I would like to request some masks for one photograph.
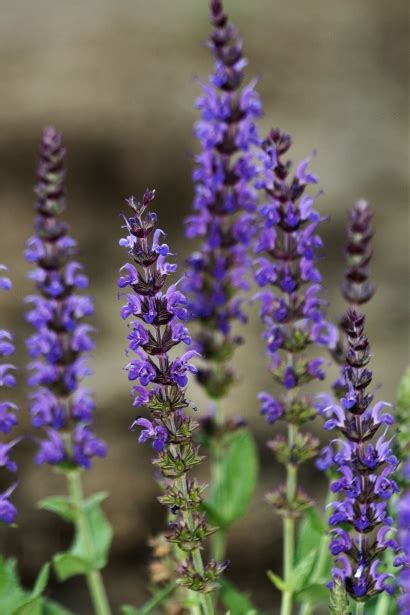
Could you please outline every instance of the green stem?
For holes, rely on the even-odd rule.
[[[198,597],[204,615],[214,615],[214,610],[212,598],[210,593],[196,592],[190,592],[195,595],[193,596],[196,603],[196,598]],[[204,566],[200,549],[198,546],[191,553],[192,559],[195,569],[199,575],[204,576]],[[183,517],[189,529],[193,530],[195,526],[191,511],[189,510],[182,511]],[[183,476],[177,479],[176,480],[177,485],[183,494],[184,493],[188,498],[186,478],[184,474]]]
[[[295,520],[290,511],[284,519],[283,525],[284,529],[284,537],[283,570],[285,585],[289,588],[282,594],[281,615],[291,615],[293,602],[293,593],[289,586],[291,586],[295,555]],[[289,462],[286,467],[287,476],[286,483],[287,500],[290,505],[295,499],[297,487],[297,466]],[[288,444],[290,451],[294,444],[297,433],[297,426],[290,424],[288,427]]]
[[[66,474],[71,498],[77,510],[77,514],[75,523],[78,531],[83,537],[90,560],[94,559],[94,547],[93,540],[87,518],[84,512],[84,503],[81,476],[79,471],[71,471]],[[93,606],[95,615],[111,615],[111,611],[108,600],[102,576],[99,570],[93,570],[85,574]]]
[[[325,568],[329,553],[329,549],[330,537],[326,532],[322,537],[320,543],[319,554],[314,571],[313,572],[311,580],[312,584],[320,583],[325,572]],[[314,605],[311,603],[305,603],[300,610],[300,615],[312,615],[314,610]],[[335,494],[329,490],[325,505],[325,518],[328,507],[335,499]]]
[[[211,486],[220,484],[222,468],[224,451],[219,441],[217,441],[212,443],[210,452],[211,462]],[[211,538],[211,553],[213,559],[219,562],[225,560],[226,548],[226,529],[220,527]],[[211,400],[215,407],[215,419],[218,426],[223,425],[224,417],[223,407],[221,401],[222,400]]]
[[[365,602],[359,602],[357,603],[356,604],[356,615],[364,615]]]
[[[383,593],[379,595],[377,602],[375,613],[375,615],[386,615],[389,611],[389,597],[387,593],[388,592],[383,592]]]

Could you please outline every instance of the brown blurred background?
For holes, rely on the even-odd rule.
[[[155,499],[157,489],[152,477],[150,447],[141,448],[127,428],[133,416],[127,380],[123,370],[126,329],[118,314],[116,279],[123,257],[117,243],[121,233],[119,215],[128,194],[140,195],[147,186],[156,186],[160,222],[182,261],[192,247],[183,237],[182,219],[189,211],[192,197],[190,153],[197,148],[190,131],[196,116],[192,104],[199,91],[193,76],[207,77],[212,61],[203,43],[208,34],[207,0],[112,0],[11,2],[0,0],[0,69],[2,93],[0,107],[0,261],[11,266],[16,290],[2,300],[2,324],[17,331],[20,358],[24,356],[23,337],[27,330],[21,313],[21,297],[31,290],[22,255],[24,241],[31,232],[35,159],[41,128],[50,122],[64,132],[68,151],[68,218],[80,243],[97,306],[98,349],[95,354],[93,383],[99,400],[98,429],[111,446],[108,459],[96,463],[86,480],[88,491],[107,489],[112,493],[105,509],[116,530],[111,559],[105,575],[113,604],[140,603],[146,598],[147,536],[163,528],[163,512]],[[345,308],[337,290],[343,269],[341,250],[348,206],[358,197],[368,198],[374,206],[377,230],[372,273],[379,290],[368,308],[368,330],[374,353],[375,382],[383,382],[383,398],[393,401],[398,381],[409,357],[406,332],[408,267],[406,230],[408,221],[407,13],[405,0],[387,3],[382,0],[226,0],[226,8],[245,37],[245,51],[250,60],[248,76],[261,75],[259,89],[266,107],[262,127],[279,126],[293,134],[295,160],[317,148],[312,167],[319,175],[325,195],[318,205],[332,219],[323,229],[327,257],[323,265],[333,317]],[[243,382],[230,399],[229,412],[246,415],[259,442],[262,470],[259,488],[248,516],[236,525],[229,544],[230,578],[252,593],[256,604],[268,613],[275,613],[276,596],[263,571],[279,564],[277,559],[280,548],[279,523],[263,500],[263,494],[277,479],[277,471],[265,449],[266,427],[256,408],[255,392],[270,386],[256,318],[246,330],[247,345],[238,352],[235,363]],[[30,442],[20,449],[21,481],[17,496],[21,510],[19,531],[8,531],[2,540],[7,553],[18,556],[24,581],[30,585],[41,563],[70,542],[69,529],[50,514],[35,510],[36,500],[63,487],[48,468],[34,468]],[[81,615],[91,613],[83,579],[74,579],[62,586],[52,585],[52,594]],[[325,482],[313,469],[304,474],[320,500]],[[206,409],[198,390],[191,395]]]

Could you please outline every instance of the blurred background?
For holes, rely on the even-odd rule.
[[[26,328],[22,315],[21,298],[31,290],[22,255],[23,246],[32,229],[34,172],[41,127],[51,123],[64,133],[68,152],[68,219],[80,244],[97,307],[98,347],[94,357],[94,384],[99,404],[96,427],[111,447],[108,459],[97,462],[86,478],[86,491],[107,490],[112,494],[104,507],[116,531],[111,560],[104,574],[115,606],[141,603],[146,597],[148,556],[147,537],[162,529],[164,520],[150,466],[151,449],[140,446],[128,427],[134,417],[126,376],[123,371],[126,328],[120,318],[115,278],[124,258],[118,244],[124,199],[131,194],[140,195],[146,187],[156,186],[159,220],[181,262],[193,247],[184,239],[182,219],[190,211],[192,154],[196,149],[191,127],[197,117],[192,104],[199,91],[195,76],[206,78],[213,64],[204,43],[208,35],[207,0],[112,0],[11,2],[0,0],[0,68],[2,91],[0,107],[0,262],[10,265],[16,290],[2,299],[1,325],[15,330],[21,359]],[[376,230],[372,276],[379,289],[368,308],[368,333],[373,346],[375,382],[383,384],[383,398],[393,402],[400,376],[409,358],[406,332],[408,268],[407,244],[408,196],[407,1],[358,0],[226,0],[226,9],[243,34],[250,64],[247,77],[262,76],[258,86],[266,108],[261,130],[277,125],[294,135],[293,157],[298,160],[314,148],[318,151],[311,168],[320,176],[324,197],[318,202],[322,213],[332,217],[322,228],[326,247],[323,266],[333,318],[345,309],[338,290],[343,268],[341,253],[347,212],[353,200],[364,196],[374,206]],[[242,383],[229,399],[229,412],[247,416],[259,445],[262,477],[248,516],[235,526],[229,545],[230,577],[252,594],[256,605],[273,615],[278,598],[263,571],[280,567],[280,526],[262,496],[279,478],[265,446],[267,428],[256,409],[255,394],[270,386],[257,319],[253,317],[245,332],[248,344],[238,352],[234,363]],[[56,551],[69,545],[71,530],[50,513],[35,510],[36,500],[63,488],[56,474],[33,465],[33,445],[28,442],[20,446],[19,530],[6,532],[2,538],[5,552],[18,557],[24,583],[31,584],[40,565]],[[91,613],[83,579],[74,579],[61,586],[52,583],[51,594],[80,615]],[[325,486],[320,474],[308,468],[303,477],[320,501]],[[191,395],[205,411],[204,401],[197,389]]]

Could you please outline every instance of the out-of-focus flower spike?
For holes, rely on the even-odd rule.
[[[30,397],[30,410],[33,427],[44,428],[47,439],[42,442],[35,461],[55,465],[64,464],[74,467],[89,468],[93,457],[103,457],[106,452],[106,445],[92,433],[93,413],[95,406],[88,390],[80,386],[81,380],[91,373],[84,355],[94,349],[94,342],[91,336],[94,330],[90,325],[82,322],[83,318],[93,314],[93,302],[91,297],[77,293],[88,286],[88,279],[81,264],[74,259],[76,252],[76,241],[68,235],[68,226],[60,217],[65,208],[65,150],[61,133],[49,126],[43,131],[37,169],[35,235],[28,240],[25,253],[26,259],[37,267],[28,275],[36,284],[38,294],[25,298],[32,308],[26,314],[27,321],[37,330],[27,339],[27,349],[31,358],[29,384],[34,390]]]
[[[215,58],[214,71],[196,104],[201,116],[195,127],[195,133],[202,150],[196,157],[196,167],[193,173],[195,192],[193,207],[194,213],[186,219],[186,235],[190,238],[200,237],[202,244],[187,260],[188,272],[183,285],[191,311],[191,319],[198,322],[198,331],[194,337],[194,343],[207,365],[198,369],[198,380],[212,398],[220,398],[226,395],[235,378],[228,364],[241,338],[231,332],[234,321],[244,322],[247,316],[242,308],[241,294],[249,288],[250,282],[247,276],[251,263],[248,251],[254,229],[253,218],[257,201],[257,193],[253,186],[256,175],[254,148],[259,142],[256,123],[262,112],[261,103],[253,81],[248,85],[242,85],[246,63],[243,56],[241,39],[225,13],[222,2],[211,0],[210,17],[213,29],[208,45]]]
[[[13,335],[8,331],[3,328],[0,332],[0,361],[5,360],[8,362],[0,363],[0,394],[3,388],[10,389],[16,385],[16,378],[14,374],[16,367],[9,361],[15,351]],[[4,435],[8,435],[18,423],[17,413],[19,408],[12,402],[8,400],[0,399],[0,433]],[[13,523],[17,514],[17,510],[13,503],[10,501],[10,497],[17,484],[15,483],[0,495],[0,521],[7,525]],[[14,474],[17,470],[17,465],[10,457],[13,448],[22,438],[18,438],[11,441],[0,441],[0,468],[5,470]],[[0,265],[0,290],[10,291],[12,287],[12,283],[7,274],[8,269],[4,265]]]

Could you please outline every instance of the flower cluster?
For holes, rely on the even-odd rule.
[[[13,337],[9,331],[2,329],[0,332],[0,357],[7,362],[0,364],[0,390],[4,387],[8,388],[16,386],[16,379],[13,373],[16,368],[10,361],[9,357],[13,355],[15,350],[13,341]],[[0,432],[7,436],[17,424],[18,420],[16,414],[18,409],[15,404],[7,400],[0,400]],[[16,486],[16,482],[0,495],[0,521],[6,524],[12,523],[17,515],[17,510],[13,503],[10,501],[10,497]],[[21,438],[17,438],[8,442],[0,442],[0,466],[10,472],[15,473],[17,469],[16,463],[10,458],[10,454],[13,448]],[[11,281],[4,273],[8,270],[4,265],[0,265],[0,290],[10,290],[12,286]]]
[[[314,198],[305,193],[308,184],[316,184],[318,180],[308,169],[308,159],[301,162],[294,174],[291,174],[291,163],[282,159],[292,145],[290,136],[273,129],[264,143],[261,158],[263,164],[257,186],[264,190],[264,202],[259,206],[260,220],[260,230],[255,243],[255,281],[262,290],[255,297],[260,303],[260,315],[265,327],[264,335],[270,360],[270,369],[274,380],[284,388],[285,394],[279,399],[266,392],[260,393],[261,411],[269,423],[274,423],[280,419],[291,425],[300,426],[317,415],[309,397],[296,394],[297,388],[316,379],[324,379],[324,359],[319,357],[308,359],[304,353],[310,345],[334,347],[337,339],[337,329],[325,320],[323,313],[323,301],[320,297],[321,287],[321,276],[316,265],[317,250],[321,248],[322,242],[316,230],[322,218],[314,208]],[[270,447],[282,463],[291,458],[294,465],[316,455],[318,441],[310,436],[299,434],[292,444],[286,444],[281,437],[270,443]]]
[[[121,312],[123,319],[131,318],[128,339],[128,349],[134,356],[126,366],[129,380],[136,383],[132,390],[135,407],[145,407],[150,413],[150,418],[138,417],[131,426],[142,428],[139,438],[140,443],[150,440],[158,456],[153,463],[162,475],[164,483],[164,493],[159,500],[168,507],[173,518],[167,539],[188,555],[179,572],[179,583],[195,591],[208,592],[214,589],[216,580],[225,566],[211,562],[204,567],[200,551],[202,542],[215,530],[208,525],[205,517],[201,512],[201,497],[204,487],[187,477],[188,472],[203,460],[193,442],[193,433],[198,425],[184,411],[189,405],[184,392],[189,374],[198,371],[191,361],[199,354],[194,350],[188,350],[172,359],[169,352],[180,344],[191,344],[191,338],[184,323],[189,318],[188,301],[175,283],[164,290],[168,275],[176,271],[176,265],[168,262],[169,249],[166,243],[162,243],[164,234],[156,225],[156,215],[148,209],[154,197],[154,191],[146,190],[141,204],[132,198],[127,201],[133,212],[132,217],[125,219],[128,236],[120,241],[120,245],[126,248],[133,262],[122,267],[118,285],[131,291]]]
[[[190,238],[199,237],[203,240],[200,249],[192,254],[187,263],[189,271],[183,287],[189,300],[192,317],[199,322],[199,331],[195,338],[196,348],[209,363],[207,368],[198,370],[198,380],[206,389],[210,397],[215,399],[224,396],[235,378],[226,364],[242,339],[232,333],[232,323],[236,320],[243,322],[246,318],[239,293],[249,288],[247,273],[251,265],[248,250],[252,237],[253,224],[251,223],[257,202],[257,193],[251,185],[255,177],[256,169],[253,158],[253,147],[260,143],[255,123],[262,113],[261,104],[255,89],[255,81],[242,87],[246,62],[242,52],[242,43],[236,30],[224,12],[221,0],[212,0],[210,14],[213,30],[209,45],[216,59],[214,71],[197,102],[202,117],[194,129],[201,146],[201,153],[196,156],[196,167],[193,174],[195,187],[194,214],[186,219],[186,235]]]
[[[338,468],[338,476],[331,486],[332,491],[340,496],[333,504],[329,521],[332,537],[329,549],[337,561],[332,575],[341,579],[350,595],[357,601],[366,601],[370,596],[386,591],[391,594],[393,590],[389,582],[390,575],[379,570],[383,553],[386,549],[399,550],[398,544],[390,536],[392,520],[388,511],[389,498],[399,490],[393,476],[399,462],[391,450],[391,441],[386,434],[388,428],[393,422],[392,416],[382,410],[391,404],[379,402],[372,406],[373,395],[367,390],[372,380],[372,372],[367,368],[370,358],[370,349],[368,340],[364,332],[365,317],[353,310],[349,310],[346,319],[347,345],[345,375],[347,392],[338,405],[334,404],[322,411],[327,419],[324,426],[326,430],[338,429],[342,435],[333,459]],[[380,428],[386,430],[373,441]]]
[[[349,221],[347,229],[347,241],[345,249],[345,256],[347,267],[342,287],[342,291],[346,301],[353,305],[360,305],[370,300],[376,290],[369,279],[369,265],[372,255],[372,251],[371,242],[373,235],[372,221],[373,213],[368,202],[362,199],[356,202],[350,210]]]
[[[27,349],[31,358],[29,384],[34,389],[30,396],[30,409],[32,426],[45,429],[47,437],[41,441],[36,458],[36,463],[61,464],[74,467],[90,468],[92,457],[103,457],[106,453],[106,445],[93,434],[92,425],[95,403],[88,389],[80,386],[80,381],[91,373],[85,357],[95,346],[92,339],[93,327],[83,322],[84,318],[93,314],[93,305],[91,297],[77,293],[87,287],[88,281],[81,264],[73,259],[76,249],[76,241],[68,235],[68,226],[59,217],[65,208],[64,167],[65,151],[62,141],[62,135],[53,128],[46,128],[43,133],[37,174],[35,235],[28,240],[25,252],[26,260],[37,267],[28,275],[36,284],[39,293],[25,298],[31,306],[26,315],[27,320],[37,331],[27,339]]]
[[[343,281],[341,286],[342,294],[352,309],[369,301],[374,294],[375,288],[369,278],[369,267],[372,256],[373,220],[373,212],[368,202],[362,199],[353,204],[350,210],[348,223],[346,231],[346,241],[344,251],[345,263],[346,267]],[[331,352],[335,362],[343,368],[345,361],[344,335],[345,325],[345,315],[339,319],[339,326],[341,334],[336,346]],[[333,390],[337,398],[345,393],[345,381],[343,375],[333,383]]]

